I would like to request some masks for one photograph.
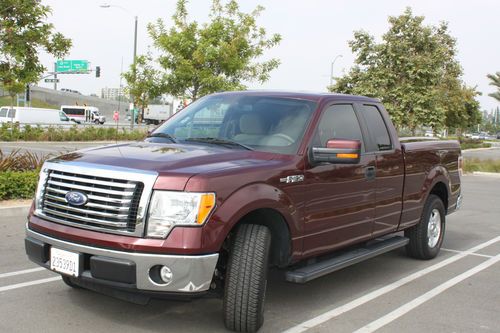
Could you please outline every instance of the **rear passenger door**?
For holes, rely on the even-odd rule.
[[[308,198],[305,210],[305,220],[304,255],[309,256],[316,255],[334,250],[345,245],[356,243],[371,238],[374,209],[373,210],[375,183],[370,171],[375,168],[375,159],[373,154],[365,154],[365,140],[360,125],[359,120],[352,103],[328,105],[323,111],[310,145],[316,147],[326,147],[326,141],[330,139],[353,139],[362,141],[362,152],[359,164],[346,164],[320,163],[306,167],[304,190]]]
[[[396,231],[399,224],[402,207],[402,195],[404,180],[404,164],[402,151],[399,142],[394,142],[390,139],[397,135],[391,123],[387,113],[381,105],[360,103],[356,105],[366,125],[367,131],[370,139],[366,147],[367,154],[374,154],[376,162],[375,181],[376,185],[375,196],[375,218],[373,226],[373,237]]]

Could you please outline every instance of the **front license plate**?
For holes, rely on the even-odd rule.
[[[51,247],[50,256],[50,269],[57,272],[73,276],[78,278],[79,272],[79,262],[80,256],[79,254]]]

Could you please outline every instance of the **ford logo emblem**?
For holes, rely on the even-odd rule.
[[[81,206],[85,205],[88,201],[88,197],[86,194],[76,191],[71,191],[67,193],[66,192],[65,198],[67,202],[71,205],[76,206]]]

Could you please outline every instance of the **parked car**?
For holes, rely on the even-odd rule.
[[[409,256],[424,260],[436,257],[443,242],[447,215],[461,206],[461,153],[458,141],[430,140],[401,142],[384,106],[377,99],[344,95],[244,91],[214,94],[201,98],[167,120],[143,141],[84,150],[47,161],[42,168],[34,202],[29,214],[25,242],[27,255],[33,262],[59,273],[68,286],[95,290],[116,289],[133,299],[134,295],[189,298],[208,294],[223,298],[223,316],[227,329],[253,332],[259,329],[263,322],[268,266],[285,269],[285,280],[294,283],[304,283],[382,253],[405,246]]]
[[[71,123],[69,118],[64,112],[55,109],[51,109],[28,107],[0,107],[0,123],[4,123],[9,122],[14,123],[18,123],[22,126],[27,124],[32,125],[70,125]]]

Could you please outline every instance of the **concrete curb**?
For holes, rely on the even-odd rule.
[[[487,172],[475,171],[472,174],[474,175],[487,176],[498,178],[500,178],[500,173]]]
[[[477,151],[489,150],[496,149],[500,148],[500,147],[491,147],[487,148],[474,148],[470,149],[462,150],[462,152]]]
[[[30,208],[31,204],[27,205],[23,205],[8,207],[0,207],[0,215],[2,218],[9,218],[21,215],[23,215],[27,216],[28,213]]]

